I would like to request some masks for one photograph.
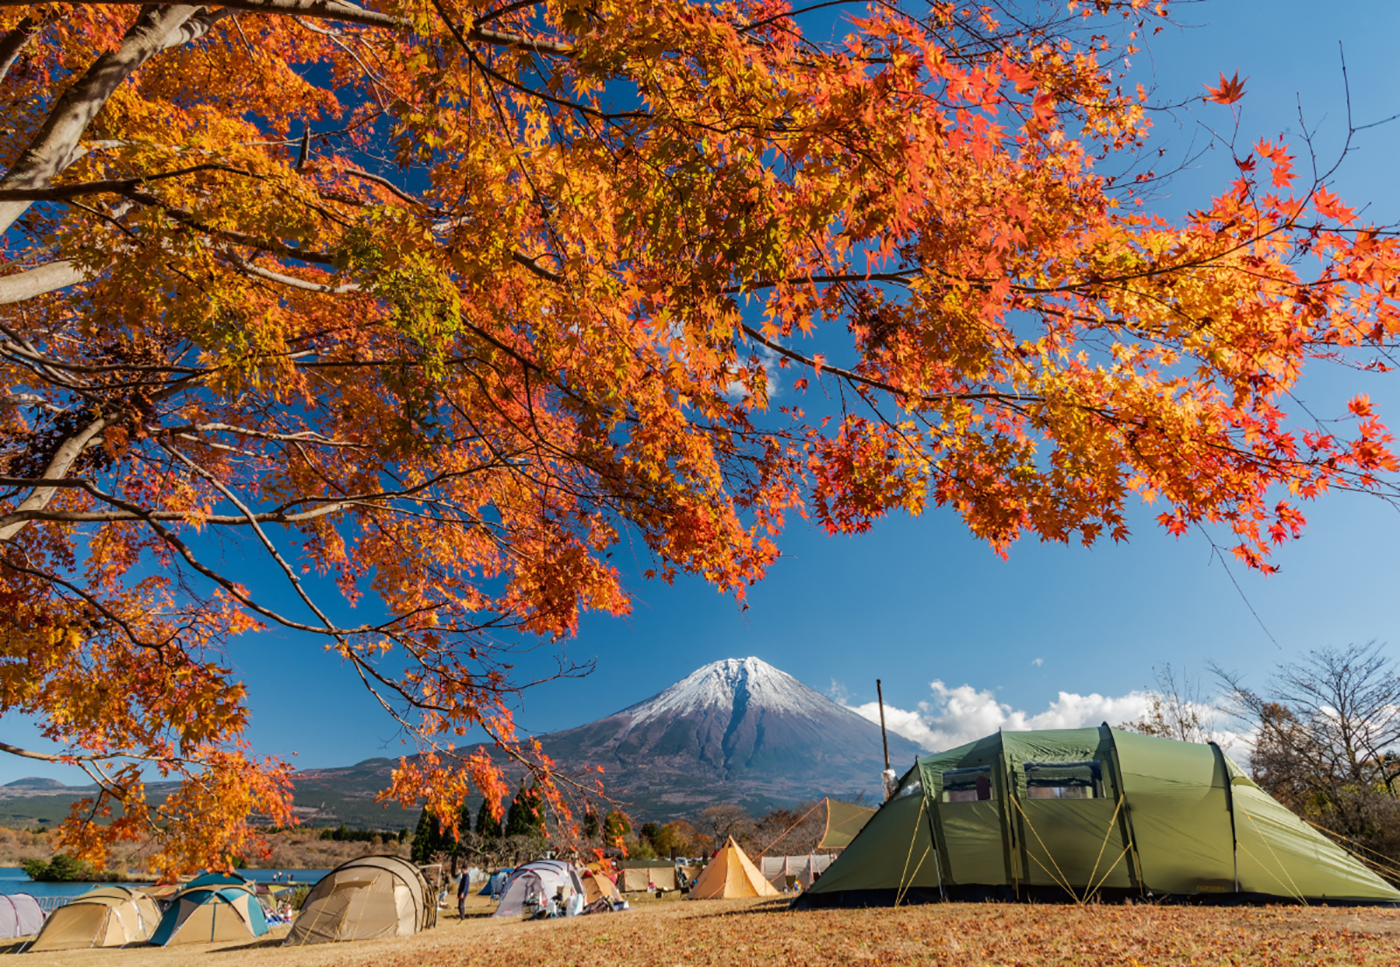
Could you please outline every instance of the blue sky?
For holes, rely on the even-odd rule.
[[[597,658],[597,671],[585,680],[552,683],[528,693],[518,716],[522,727],[539,732],[581,724],[643,699],[711,660],[756,655],[824,691],[834,687],[854,705],[874,698],[874,678],[883,678],[887,703],[908,711],[933,698],[932,681],[989,692],[995,701],[1033,715],[1045,711],[1063,692],[1117,699],[1150,685],[1153,667],[1166,662],[1197,673],[1213,661],[1262,682],[1273,664],[1322,645],[1377,639],[1399,643],[1400,513],[1373,498],[1338,494],[1303,508],[1310,521],[1305,538],[1276,552],[1282,572],[1267,579],[1231,564],[1237,588],[1199,534],[1175,541],[1152,522],[1154,511],[1135,511],[1131,543],[1088,548],[1020,542],[1005,562],[969,536],[955,514],[934,510],[918,520],[894,515],[860,538],[833,538],[798,521],[783,539],[784,558],[751,594],[746,612],[696,580],[669,586],[640,580],[646,561],[622,562],[636,594],[634,614],[627,620],[590,616],[566,654],[577,659]],[[1157,101],[1183,101],[1236,71],[1248,80],[1240,114],[1240,143],[1283,133],[1297,145],[1299,101],[1326,157],[1337,150],[1347,122],[1337,42],[1345,44],[1354,119],[1363,124],[1400,112],[1400,64],[1393,55],[1400,5],[1376,2],[1301,3],[1276,0],[1218,0],[1177,6],[1175,17],[1193,27],[1164,29],[1133,62],[1134,80],[1157,87]],[[252,738],[259,752],[297,756],[300,767],[334,765],[402,751],[392,726],[318,643],[271,632],[244,643],[232,658],[251,689]],[[1369,219],[1400,222],[1400,197],[1393,175],[1400,136],[1399,122],[1364,132],[1332,187],[1353,205],[1370,201]],[[1368,392],[1392,427],[1400,424],[1400,377],[1321,370],[1307,376],[1299,395],[1320,415],[1339,415],[1351,394]],[[1235,171],[1226,152],[1216,150],[1176,177],[1153,205],[1172,220],[1221,189]],[[1179,156],[1192,139],[1205,143],[1201,122],[1224,130],[1232,123],[1229,108],[1197,105],[1190,113],[1157,116],[1158,142]],[[31,774],[79,781],[75,773],[0,756],[0,783]],[[0,740],[33,743],[33,728],[8,718],[0,724]],[[552,666],[554,650],[544,645],[520,664],[526,674]]]

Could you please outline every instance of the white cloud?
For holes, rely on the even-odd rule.
[[[1031,662],[1032,665],[1038,667],[1043,666],[1045,659],[1042,657],[1038,657]]]
[[[1143,691],[1134,691],[1119,697],[1063,692],[1043,711],[1031,714],[998,701],[991,690],[979,690],[966,684],[951,688],[941,681],[933,681],[931,699],[920,703],[916,711],[885,706],[887,728],[930,751],[942,751],[983,737],[1002,729],[1013,731],[1072,728],[1096,726],[1105,721],[1114,726],[1143,716],[1150,706],[1150,695]],[[875,701],[852,707],[858,714],[874,722],[879,722],[879,707]]]
[[[850,692],[843,684],[832,678],[828,696],[834,701],[842,705],[849,705]]]

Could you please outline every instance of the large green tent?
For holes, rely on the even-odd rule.
[[[1400,903],[1400,893],[1265,793],[1214,745],[1187,743],[1110,729],[1107,725],[1094,729],[1005,732],[921,760],[902,778],[899,788],[799,902],[803,905],[861,905],[947,898],[1085,899],[1091,896],[1199,896],[1241,899]]]

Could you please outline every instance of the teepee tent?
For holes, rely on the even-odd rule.
[[[39,931],[45,919],[44,914],[37,902],[30,894],[0,895],[0,939],[11,939],[31,935]]]
[[[1103,727],[1093,729],[1002,732],[952,750],[920,759],[888,801],[798,903],[802,905],[862,905],[944,898],[974,899],[992,896],[1021,899],[1108,896],[1230,896],[1235,899],[1397,903],[1400,893],[1265,793],[1215,746],[1161,739]]]
[[[734,840],[731,836],[725,845],[704,869],[690,890],[689,899],[729,899],[734,898],[780,896],[779,892],[771,885]]]
[[[112,885],[98,888],[81,895],[52,912],[29,951],[84,949],[96,947],[114,947],[147,942],[162,917],[156,902],[142,891],[127,887]]]
[[[410,935],[435,925],[437,909],[433,893],[418,867],[409,861],[393,856],[367,856],[348,861],[321,879],[306,897],[300,913],[284,941],[284,945],[346,941]]]
[[[151,943],[161,946],[195,943],[228,942],[254,939],[269,932],[262,907],[251,890],[245,886],[229,885],[187,887],[177,894],[163,915],[151,939]]]

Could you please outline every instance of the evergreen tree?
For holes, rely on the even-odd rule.
[[[487,801],[483,800],[476,817],[475,826],[475,832],[485,839],[498,839],[503,835],[502,822],[493,815]]]
[[[457,843],[442,827],[437,817],[425,808],[421,815],[414,833],[409,855],[413,862],[421,865],[431,863],[438,853],[452,851]]]
[[[522,781],[521,787],[513,801],[508,814],[505,831],[507,836],[528,835],[543,836],[545,829],[541,794],[533,786],[527,789]]]

